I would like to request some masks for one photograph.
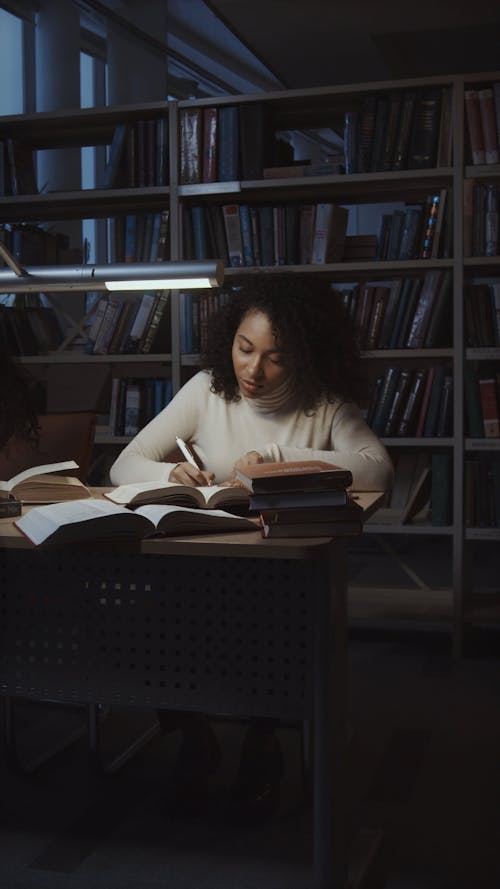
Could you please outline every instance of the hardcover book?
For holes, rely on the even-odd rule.
[[[15,522],[16,527],[35,545],[64,543],[108,539],[118,540],[139,539],[156,535],[206,533],[225,531],[256,531],[256,524],[252,520],[231,514],[222,510],[210,510],[194,509],[171,505],[154,505],[144,506],[134,511],[100,498],[91,498],[85,501],[53,504],[32,509]]]
[[[249,464],[237,470],[236,476],[248,488],[255,493],[259,493],[279,491],[301,491],[342,489],[352,484],[352,475],[351,471],[334,464],[319,460],[307,460],[303,461],[281,461]]]
[[[172,482],[153,482],[130,483],[119,486],[104,494],[107,499],[119,505],[135,507],[146,504],[172,504],[194,508],[228,508],[232,506],[243,506],[248,505],[249,492],[243,488],[214,485],[208,486],[193,487]]]
[[[55,474],[62,471],[78,469],[78,464],[73,460],[44,464],[30,468],[19,473],[6,481],[0,481],[0,499],[6,499],[11,496],[26,503],[39,503],[44,504],[70,500],[90,498],[90,491],[78,478],[71,476],[63,476]]]

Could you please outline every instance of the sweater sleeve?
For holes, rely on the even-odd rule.
[[[331,428],[329,449],[299,448],[270,442],[262,451],[264,458],[272,461],[310,459],[332,462],[351,471],[353,475],[353,488],[362,491],[387,491],[392,487],[394,471],[390,457],[386,449],[364,420],[358,407],[352,403],[342,403],[335,413]]]
[[[199,373],[183,386],[168,405],[140,431],[119,455],[110,470],[110,479],[112,484],[116,485],[134,482],[151,481],[166,481],[177,462],[170,462],[169,457],[176,448],[176,435],[188,441],[192,439],[203,411],[203,400],[206,387],[205,374]]]

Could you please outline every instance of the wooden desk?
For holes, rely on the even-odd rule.
[[[0,695],[43,701],[197,710],[243,717],[270,716],[313,723],[313,807],[314,829],[313,860],[315,889],[346,889],[348,883],[347,752],[348,659],[347,654],[346,576],[344,540],[326,538],[263,540],[258,532],[149,539],[132,548],[102,546],[35,548],[13,527],[12,519],[0,519],[1,566],[0,571]],[[362,495],[368,513],[380,499],[380,495]]]

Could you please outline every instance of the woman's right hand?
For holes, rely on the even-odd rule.
[[[202,486],[210,486],[213,482],[215,476],[213,472],[204,471],[193,466],[186,461],[177,464],[170,473],[168,481],[193,487]]]

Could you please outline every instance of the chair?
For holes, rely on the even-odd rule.
[[[39,417],[39,440],[37,445],[14,436],[0,452],[0,479],[7,480],[24,470],[40,464],[58,462],[73,459],[78,463],[79,469],[75,474],[85,483],[88,474],[94,441],[96,418],[95,414],[90,412],[50,413]]]

